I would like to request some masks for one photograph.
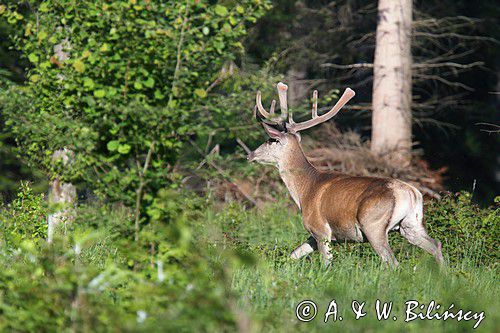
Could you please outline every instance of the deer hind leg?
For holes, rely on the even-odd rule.
[[[387,232],[383,229],[377,229],[375,230],[364,230],[365,235],[370,244],[378,255],[380,256],[383,262],[387,265],[391,267],[396,268],[399,264],[392,250],[389,245]]]
[[[293,251],[290,257],[293,259],[299,259],[309,254],[318,249],[317,243],[314,237],[310,236],[307,240]]]
[[[440,264],[444,264],[444,261],[442,253],[442,246],[440,242],[435,240],[428,235],[423,223],[422,214],[411,214],[403,219],[400,225],[400,231],[401,235],[405,238],[412,244],[421,248],[435,257],[436,261]]]
[[[373,204],[367,205],[368,209],[361,210],[362,214],[358,215],[358,222],[366,238],[375,251],[381,258],[384,263],[389,266],[394,268],[398,266],[398,262],[392,250],[389,245],[388,238],[388,228],[390,228],[393,212],[391,208],[390,200],[387,200],[388,204],[381,204],[375,201]]]

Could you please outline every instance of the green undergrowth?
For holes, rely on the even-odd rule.
[[[472,204],[470,194],[448,195],[440,201],[428,203],[426,209],[427,226],[432,237],[441,240],[447,265],[445,269],[439,269],[433,257],[410,244],[397,233],[391,234],[390,243],[401,265],[397,270],[386,269],[368,244],[334,243],[333,248],[334,259],[332,267],[324,267],[317,252],[297,261],[290,259],[289,254],[308,237],[301,223],[300,214],[279,204],[271,205],[262,210],[243,210],[236,204],[217,211],[208,210],[203,221],[196,221],[195,229],[200,230],[199,237],[209,245],[211,260],[218,261],[217,253],[222,249],[240,252],[252,258],[247,264],[232,271],[231,291],[238,295],[239,304],[254,320],[254,329],[266,331],[330,331],[334,330],[395,332],[400,331],[432,331],[447,332],[470,331],[478,320],[415,320],[406,322],[406,301],[415,300],[426,306],[421,312],[425,313],[428,304],[433,300],[441,308],[430,313],[441,313],[451,306],[454,313],[460,309],[479,313],[483,311],[485,317],[479,324],[477,331],[494,332],[499,319],[498,284],[498,232],[499,212],[498,207],[481,209]],[[295,313],[297,305],[304,300],[315,301],[318,310],[315,318],[309,322],[299,322]],[[375,308],[376,299],[382,302],[393,302],[393,309],[388,320],[377,320]],[[367,315],[357,321],[351,307],[353,301],[366,302],[364,308]],[[337,322],[331,316],[324,322],[326,310],[333,299],[337,305]]]
[[[414,300],[426,305],[433,300],[445,310],[453,304],[455,310],[462,309],[485,314],[477,331],[494,332],[499,319],[498,284],[498,207],[481,209],[473,205],[468,194],[446,197],[439,202],[428,203],[426,212],[427,224],[432,236],[442,241],[447,267],[441,271],[431,256],[409,244],[398,234],[391,235],[391,245],[400,263],[397,270],[386,269],[368,244],[333,244],[334,261],[332,267],[324,267],[317,252],[297,261],[289,259],[290,252],[308,237],[302,226],[299,213],[280,203],[271,204],[261,209],[246,209],[237,203],[221,205],[200,197],[166,195],[157,199],[155,219],[142,224],[138,242],[134,238],[132,212],[126,207],[98,202],[77,207],[74,219],[59,228],[52,244],[47,244],[43,221],[49,210],[41,197],[33,194],[28,186],[24,186],[12,204],[0,207],[0,226],[3,231],[0,240],[0,331],[27,332],[57,331],[64,332],[231,332],[344,331],[353,332],[430,331],[449,332],[470,331],[478,320],[416,320],[405,323],[405,301]],[[310,322],[300,322],[295,316],[296,306],[303,300],[313,300],[317,306],[317,316]],[[374,304],[377,300],[394,303],[389,320],[376,320]],[[354,300],[364,304],[365,317],[355,320],[351,305]],[[324,324],[324,313],[333,299],[337,307],[337,321],[332,314]]]

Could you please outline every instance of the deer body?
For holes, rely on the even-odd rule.
[[[352,176],[336,172],[323,172],[316,169],[307,159],[300,145],[300,137],[296,131],[296,124],[291,120],[288,124],[272,126],[267,121],[263,125],[271,139],[249,154],[248,160],[276,166],[293,199],[301,211],[305,228],[311,235],[308,240],[298,247],[291,255],[293,259],[298,259],[318,249],[327,263],[331,260],[330,241],[336,240],[362,242],[368,241],[383,261],[394,266],[399,265],[388,243],[388,231],[397,230],[411,243],[420,247],[435,256],[438,262],[443,262],[441,244],[428,236],[423,221],[423,202],[421,193],[414,187],[396,179]],[[258,95],[257,105],[260,111],[260,96]],[[274,113],[274,102],[269,115]],[[313,120],[318,117],[313,109]],[[280,93],[280,102],[284,99]]]

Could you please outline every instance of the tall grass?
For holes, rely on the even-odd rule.
[[[290,259],[288,254],[308,237],[302,226],[298,213],[284,209],[278,204],[261,211],[246,211],[235,206],[216,212],[209,210],[201,221],[197,221],[195,226],[199,239],[208,244],[209,256],[216,262],[225,259],[217,254],[223,249],[249,254],[253,259],[231,271],[231,290],[237,297],[239,306],[253,319],[253,327],[256,331],[275,332],[297,331],[317,332],[338,330],[349,332],[381,331],[386,332],[412,331],[427,332],[452,332],[471,331],[477,320],[417,320],[405,322],[405,301],[416,300],[426,305],[433,300],[442,307],[436,312],[442,313],[454,303],[453,312],[460,310],[486,313],[477,330],[483,332],[495,332],[498,328],[500,310],[496,261],[484,266],[481,256],[485,248],[480,239],[467,239],[451,234],[443,240],[445,256],[448,263],[446,269],[439,269],[433,257],[410,244],[398,234],[391,235],[391,244],[401,265],[397,270],[386,269],[368,244],[333,244],[333,267],[324,267],[317,252],[297,261]],[[312,300],[317,304],[318,312],[314,320],[301,323],[295,316],[296,305],[303,300]],[[388,320],[376,320],[375,303],[377,299],[383,302],[393,302],[393,309]],[[332,299],[336,301],[338,313],[344,320],[333,322],[333,316],[324,324],[324,315]],[[351,307],[352,300],[366,303],[364,309],[367,315],[357,321]],[[465,259],[455,260],[446,255],[447,249],[451,251],[451,247],[460,247]]]

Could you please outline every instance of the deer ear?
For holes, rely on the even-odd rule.
[[[266,132],[271,138],[280,140],[283,136],[283,133],[276,129],[264,123],[262,123],[263,126]]]

